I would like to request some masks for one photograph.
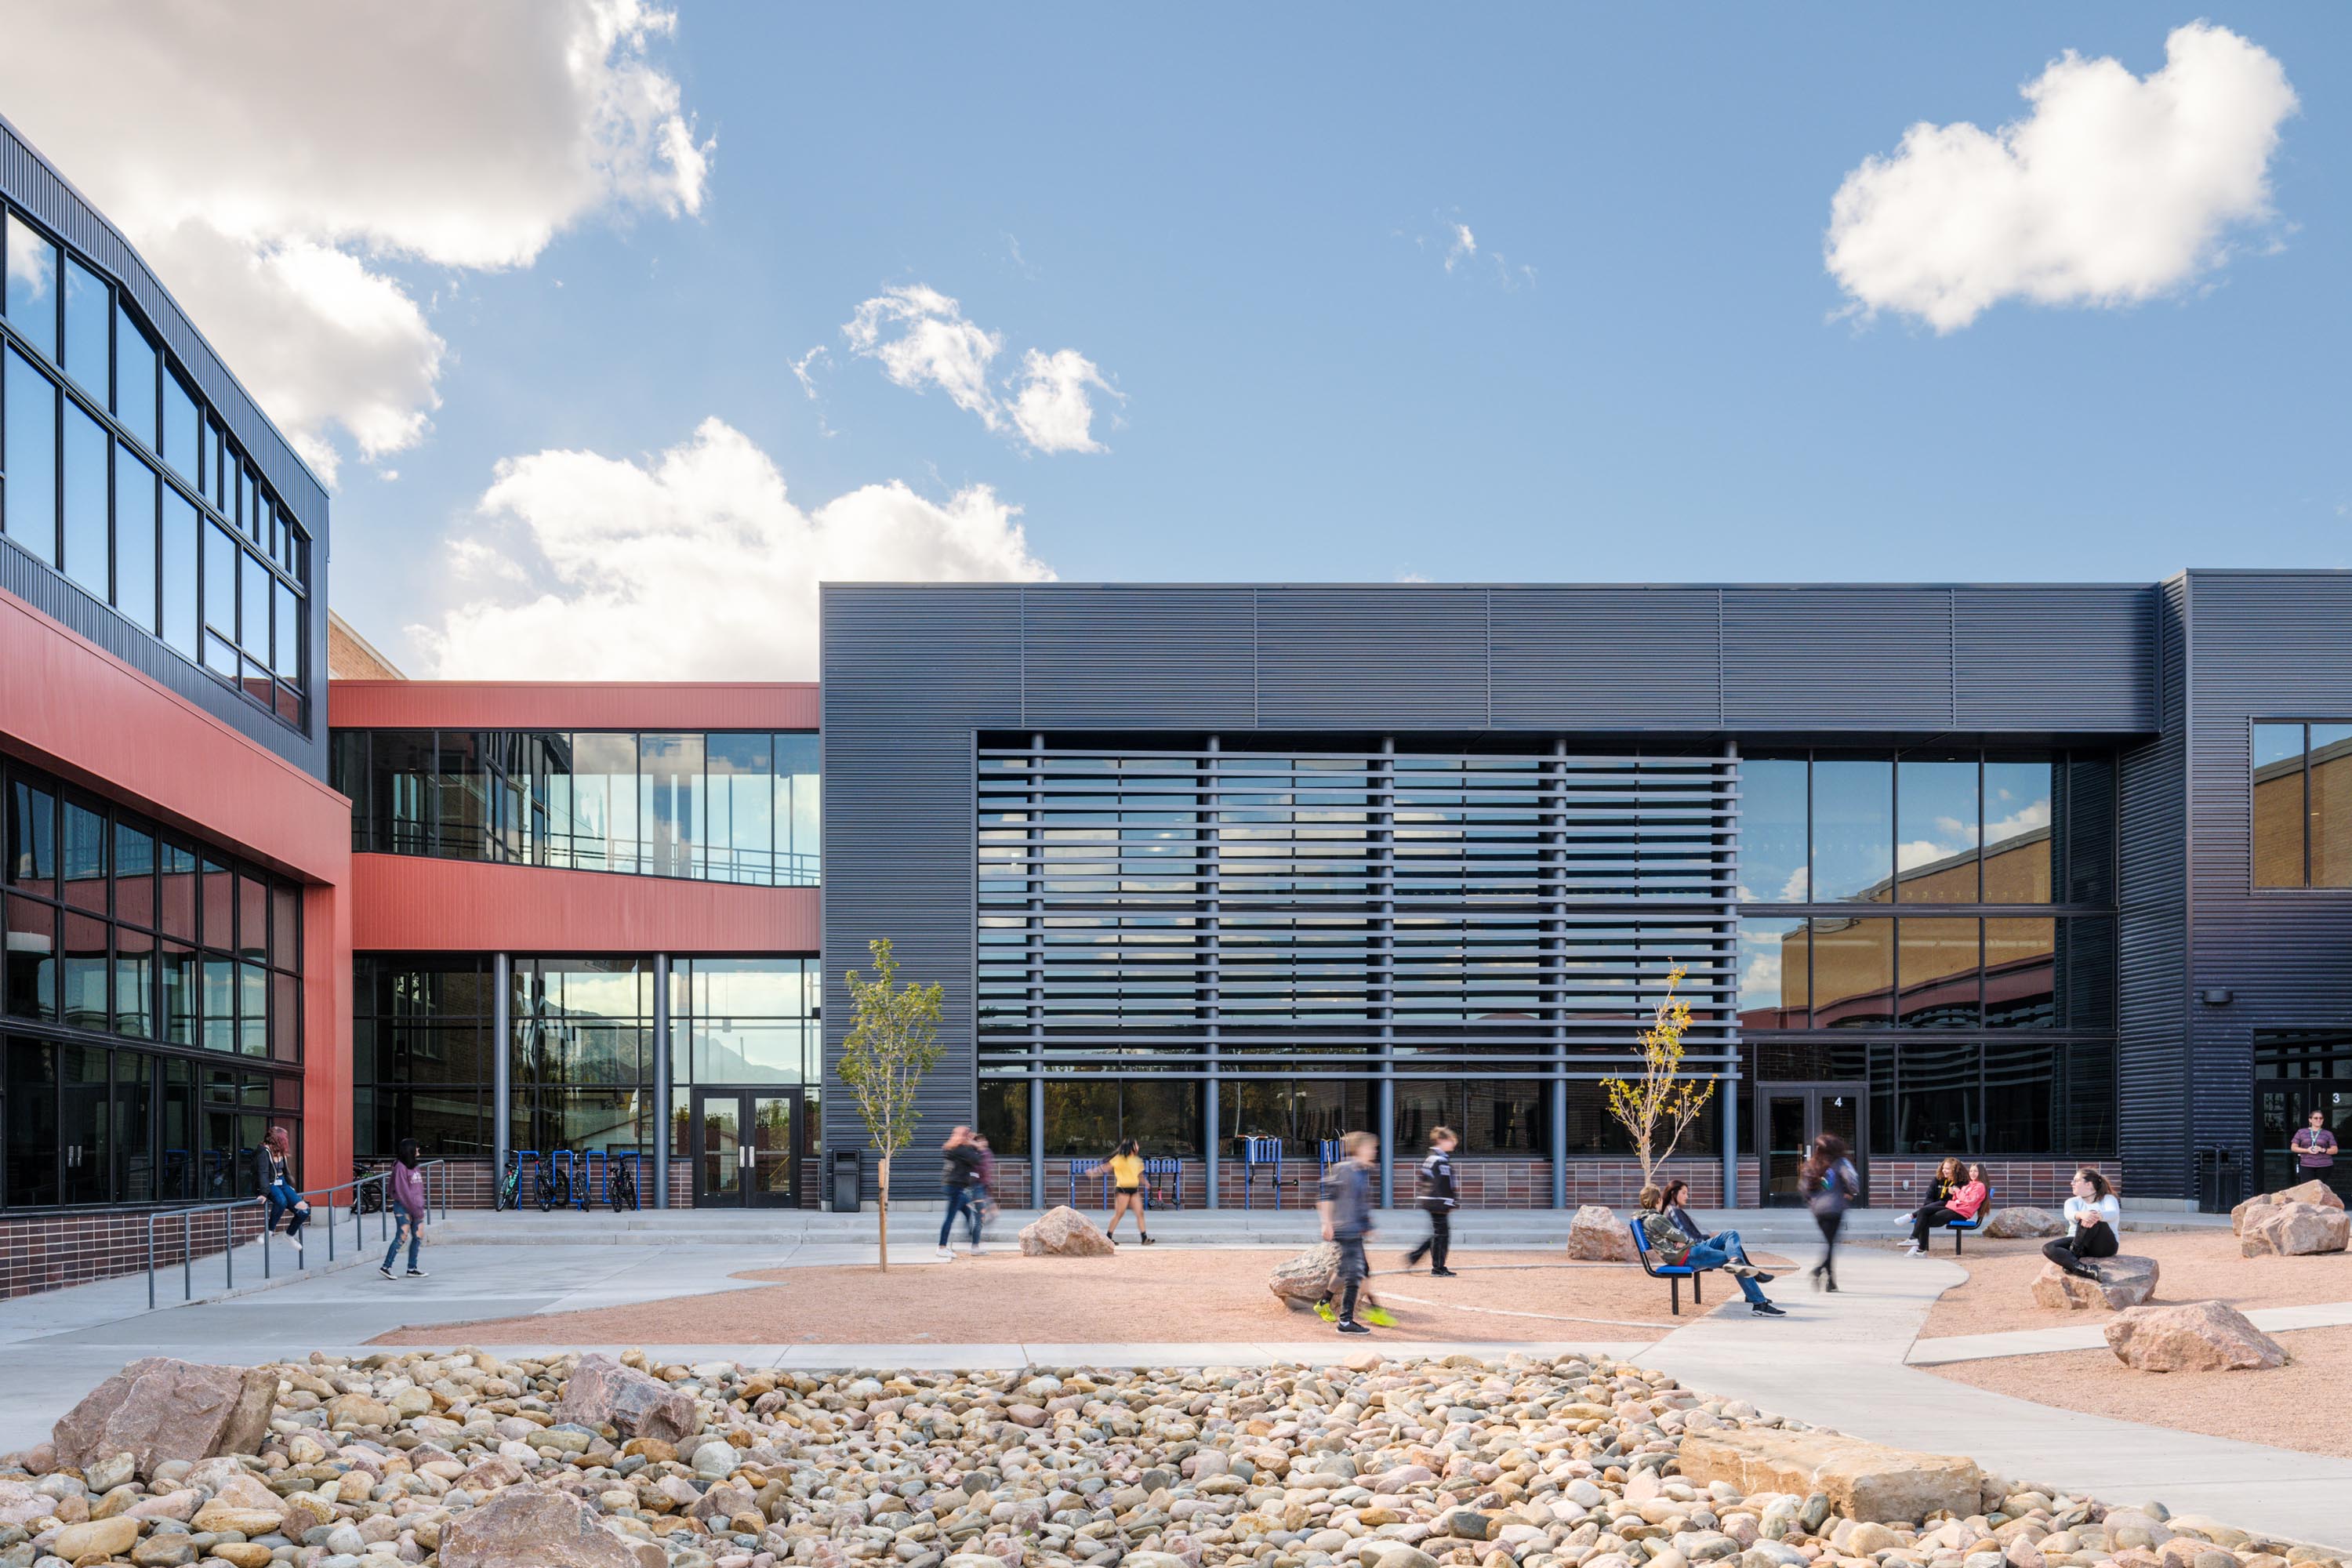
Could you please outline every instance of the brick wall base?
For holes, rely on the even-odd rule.
[[[1465,1209],[1549,1209],[1551,1205],[1551,1165],[1548,1160],[1455,1159],[1457,1197]],[[1591,1204],[1630,1208],[1642,1184],[1638,1163],[1617,1160],[1571,1160],[1565,1164],[1568,1207]],[[1276,1174],[1271,1168],[1260,1167],[1253,1173],[1236,1162],[1223,1161],[1218,1170],[1220,1207],[1274,1208]],[[1674,1160],[1661,1173],[1688,1182],[1696,1206],[1718,1207],[1722,1200],[1721,1167],[1717,1162]],[[1285,1162],[1279,1173],[1280,1206],[1285,1209],[1314,1206],[1318,1181],[1318,1164],[1310,1159]],[[1028,1207],[1029,1161],[999,1158],[990,1190],[1001,1208]],[[1071,1202],[1070,1160],[1051,1158],[1045,1162],[1045,1199],[1048,1205]],[[1192,1210],[1205,1206],[1207,1173],[1203,1162],[1186,1160],[1181,1183],[1182,1207]],[[1099,1174],[1081,1177],[1076,1184],[1077,1207],[1094,1211],[1108,1205]],[[1396,1205],[1409,1207],[1414,1200],[1412,1169],[1400,1164],[1393,1177]]]
[[[95,1212],[0,1218],[0,1300],[144,1272],[149,1263],[150,1220],[144,1212]],[[197,1292],[218,1289],[225,1273],[220,1256],[226,1239],[240,1245],[258,1236],[267,1212],[257,1204],[249,1206],[190,1214],[184,1235],[181,1219],[157,1217],[152,1224],[153,1259],[162,1272],[156,1288],[159,1306],[182,1300],[184,1262],[192,1258]],[[259,1279],[263,1261],[257,1254],[235,1259],[239,1275]],[[290,1252],[278,1248],[274,1263],[281,1269],[294,1267]]]
[[[1983,1161],[1995,1207],[2029,1206],[2057,1208],[2070,1196],[2073,1173],[2086,1165],[2101,1170],[2119,1195],[2123,1190],[2121,1163],[2112,1157],[2080,1161],[1990,1158]],[[1927,1199],[1940,1160],[1903,1157],[1872,1157],[1867,1163],[1868,1197],[1872,1207],[1898,1210],[1913,1208]]]

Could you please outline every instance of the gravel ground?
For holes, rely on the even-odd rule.
[[[2055,1407],[2334,1457],[2352,1451],[2352,1326],[2282,1332],[2275,1336],[2294,1359],[2284,1367],[2265,1371],[2152,1373],[2127,1368],[2106,1348],[1929,1365],[1920,1370],[2010,1395]]]
[[[1289,1252],[1129,1247],[1103,1258],[1024,1258],[1008,1249],[946,1265],[894,1268],[804,1268],[747,1272],[737,1278],[774,1282],[742,1290],[489,1321],[413,1325],[375,1339],[377,1344],[542,1343],[1023,1342],[1332,1342],[1334,1331],[1309,1313],[1286,1310],[1266,1288],[1269,1273]],[[1407,1341],[1651,1341],[1738,1293],[1728,1278],[1708,1281],[1706,1309],[1693,1309],[1685,1289],[1682,1319],[1669,1317],[1667,1286],[1628,1265],[1577,1264],[1551,1253],[1479,1252],[1454,1257],[1459,1279],[1376,1271],[1370,1289],[1397,1314],[1398,1326],[1376,1333]],[[1375,1248],[1374,1269],[1396,1264],[1396,1254]]]
[[[2244,1258],[2236,1237],[2226,1230],[2166,1233],[2125,1233],[2125,1251],[2155,1258],[2159,1266],[2158,1305],[2216,1299],[2246,1312],[2261,1308],[2352,1300],[2352,1254]],[[2044,1265],[2040,1241],[1971,1239],[1959,1261],[1971,1278],[1944,1293],[1934,1308],[1919,1337],[1929,1338],[2104,1322],[2114,1315],[2105,1311],[2060,1311],[2035,1305],[2029,1285]],[[1948,1247],[1938,1244],[1935,1256],[1947,1262],[1952,1258]]]

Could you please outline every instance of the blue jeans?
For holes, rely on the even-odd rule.
[[[280,1218],[290,1212],[293,1217],[286,1231],[289,1237],[297,1235],[308,1218],[308,1209],[302,1205],[299,1195],[290,1183],[279,1183],[272,1185],[265,1194],[268,1206],[267,1229],[272,1232],[276,1230]]]
[[[1719,1268],[1726,1263],[1735,1261],[1745,1263],[1748,1261],[1738,1231],[1726,1231],[1710,1237],[1692,1246],[1684,1260],[1694,1269]],[[1738,1281],[1747,1300],[1753,1304],[1765,1300],[1762,1290],[1752,1278],[1739,1277]]]
[[[395,1209],[395,1230],[382,1266],[386,1269],[392,1268],[404,1234],[408,1244],[408,1268],[413,1271],[417,1269],[421,1242],[422,1219],[401,1210]]]
[[[977,1247],[981,1240],[981,1216],[975,1200],[978,1188],[971,1186],[950,1186],[946,1189],[947,1207],[939,1239],[939,1247],[948,1247],[956,1218],[960,1213],[967,1219],[971,1245]]]

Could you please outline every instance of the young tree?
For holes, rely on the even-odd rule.
[[[1656,1169],[1670,1158],[1685,1131],[1712,1099],[1717,1081],[1683,1082],[1679,1076],[1684,1051],[1683,1037],[1691,1021],[1690,1005],[1676,995],[1676,988],[1687,971],[1678,964],[1668,973],[1666,991],[1641,1037],[1643,1071],[1641,1080],[1604,1079],[1609,1112],[1632,1135],[1642,1167],[1643,1185],[1654,1184]]]
[[[940,1057],[937,1035],[941,1011],[941,985],[895,984],[898,965],[888,939],[869,941],[877,973],[869,979],[852,970],[845,977],[852,1000],[854,1023],[845,1039],[839,1077],[852,1089],[871,1142],[879,1152],[880,1266],[887,1269],[887,1217],[891,1167],[894,1156],[910,1142],[920,1116],[914,1104],[917,1085]]]

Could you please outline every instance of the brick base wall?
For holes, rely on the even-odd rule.
[[[1549,1209],[1551,1205],[1551,1166],[1549,1161],[1456,1158],[1454,1164],[1460,1205],[1467,1209]],[[1642,1184],[1638,1163],[1617,1160],[1571,1160],[1565,1165],[1568,1207],[1590,1204],[1630,1208]],[[1219,1170],[1220,1207],[1257,1209],[1274,1207],[1274,1172],[1260,1167],[1254,1183],[1239,1162],[1223,1161]],[[1696,1207],[1719,1207],[1723,1196],[1719,1162],[1675,1160],[1662,1173],[1688,1182]],[[1001,1208],[1027,1208],[1029,1201],[1029,1161],[999,1158],[990,1188]],[[1285,1162],[1280,1173],[1282,1208],[1312,1207],[1317,1198],[1318,1165],[1310,1159]],[[1048,1205],[1070,1202],[1069,1159],[1048,1159],[1045,1163],[1045,1199]],[[1206,1163],[1187,1159],[1181,1185],[1184,1208],[1205,1206]],[[1087,1211],[1107,1207],[1101,1177],[1090,1174],[1078,1182],[1078,1206]],[[1393,1177],[1397,1205],[1408,1207],[1413,1201],[1412,1168],[1400,1164]]]
[[[143,1272],[148,1268],[150,1221],[144,1212],[97,1212],[0,1218],[0,1300]],[[152,1226],[155,1263],[172,1271],[158,1279],[159,1305],[181,1300],[183,1263],[193,1254],[199,1291],[219,1288],[224,1272],[219,1260],[226,1238],[241,1245],[258,1235],[267,1211],[258,1205],[191,1214],[185,1237],[180,1220],[157,1218]],[[291,1255],[280,1249],[275,1260],[278,1268],[292,1268]],[[259,1279],[262,1264],[257,1253],[249,1263],[252,1279]],[[247,1272],[247,1259],[238,1258],[239,1275]]]
[[[1977,1162],[1984,1165],[1995,1208],[2026,1205],[2057,1209],[2070,1196],[2073,1173],[2086,1165],[2100,1170],[2120,1196],[2123,1189],[2121,1163],[2112,1157],[2080,1161],[1990,1158]],[[1871,1207],[1899,1210],[1915,1207],[1929,1194],[1940,1159],[1872,1157],[1867,1163],[1868,1196]]]

